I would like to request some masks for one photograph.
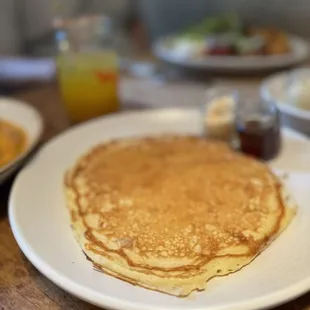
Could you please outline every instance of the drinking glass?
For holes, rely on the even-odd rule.
[[[74,122],[79,122],[108,113],[117,111],[119,107],[118,85],[119,75],[119,65],[118,58],[113,46],[111,21],[108,17],[102,16],[86,16],[75,19],[62,21],[58,21],[56,36],[58,50],[57,67],[58,82],[63,102],[69,117]]]

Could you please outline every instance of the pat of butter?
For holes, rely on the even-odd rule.
[[[235,133],[235,113],[234,115],[235,102],[233,98],[229,96],[222,96],[212,99],[206,106],[206,112],[204,118],[204,124],[206,133],[208,137],[227,141],[231,140]]]

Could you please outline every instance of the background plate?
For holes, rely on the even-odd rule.
[[[283,68],[298,64],[306,60],[309,56],[309,43],[303,39],[296,36],[290,35],[289,38],[292,52],[284,55],[258,56],[207,56],[203,58],[190,58],[178,57],[174,51],[174,50],[169,47],[169,38],[165,37],[160,39],[154,44],[153,51],[158,58],[169,63],[195,69],[200,69],[223,72],[242,72],[272,70]]]

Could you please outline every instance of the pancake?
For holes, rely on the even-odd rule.
[[[184,136],[162,136],[112,141],[95,147],[80,159],[67,173],[65,179],[65,189],[67,205],[70,211],[73,231],[83,251],[96,268],[113,276],[139,286],[177,296],[188,296],[192,291],[205,289],[207,281],[216,276],[222,276],[236,271],[248,264],[271,243],[290,222],[295,213],[295,206],[290,200],[279,180],[266,165],[251,158],[234,152],[224,144],[194,137]]]

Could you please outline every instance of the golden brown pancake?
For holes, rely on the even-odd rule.
[[[96,147],[80,159],[67,174],[65,180],[66,197],[71,216],[72,226],[78,241],[84,252],[97,268],[113,276],[143,287],[178,296],[185,296],[196,290],[204,290],[207,281],[216,276],[229,274],[238,270],[250,262],[288,225],[295,213],[295,208],[284,198],[284,190],[278,179],[266,165],[246,156],[233,152],[224,144],[193,137],[164,136],[113,141]]]

